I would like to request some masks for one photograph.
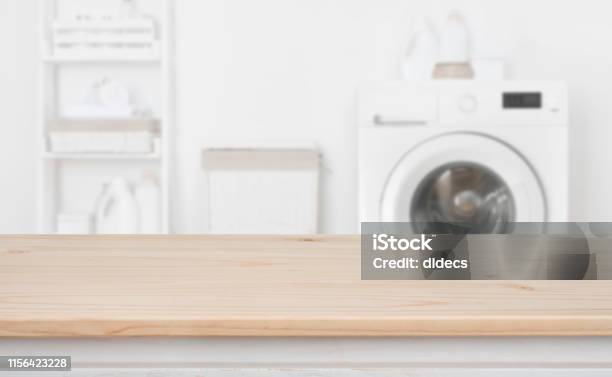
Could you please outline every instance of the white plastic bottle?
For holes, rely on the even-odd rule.
[[[439,40],[429,20],[424,17],[420,17],[415,21],[414,33],[405,58],[402,64],[402,74],[404,80],[416,81],[431,80],[435,65],[437,62],[439,50]]]
[[[145,171],[141,181],[136,187],[134,191],[134,196],[138,206],[139,211],[140,225],[139,234],[157,234],[161,233],[161,194],[157,179],[154,173],[150,171]]]
[[[449,15],[445,25],[441,34],[440,51],[439,61],[434,70],[434,78],[439,79],[470,79],[474,78],[474,72],[471,63],[471,41],[469,29],[465,20],[461,14],[457,11],[452,11]]]
[[[139,231],[139,214],[138,207],[127,181],[122,178],[114,178],[98,202],[96,210],[96,232],[99,234],[137,234]]]

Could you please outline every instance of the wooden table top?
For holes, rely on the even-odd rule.
[[[268,236],[111,236],[107,237],[39,236],[2,236],[0,240],[0,337],[164,336],[558,336],[612,335],[612,281],[545,281],[533,282],[501,281],[360,281],[360,244],[358,236],[324,236],[302,237]]]

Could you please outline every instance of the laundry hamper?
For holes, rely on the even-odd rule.
[[[203,168],[207,174],[208,188],[208,231],[213,234],[317,234],[319,191],[319,169],[320,155],[318,151],[311,149],[206,149],[203,153]]]

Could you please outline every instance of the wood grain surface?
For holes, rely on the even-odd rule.
[[[0,337],[163,336],[524,336],[561,336],[612,335],[612,281],[550,281],[528,282],[484,281],[360,281],[360,244],[357,236],[283,237],[279,236],[135,236],[79,237],[63,236],[2,236],[0,240]]]

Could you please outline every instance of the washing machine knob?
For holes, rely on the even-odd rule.
[[[476,111],[478,107],[478,102],[476,98],[472,95],[467,94],[462,96],[461,96],[458,101],[458,106],[461,111],[465,113],[472,113]]]

